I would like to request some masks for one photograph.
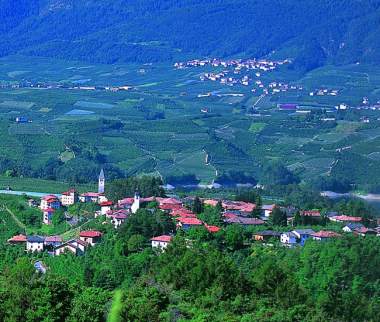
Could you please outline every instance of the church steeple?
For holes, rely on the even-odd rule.
[[[98,180],[98,193],[104,193],[105,189],[105,177],[103,169],[101,169]]]

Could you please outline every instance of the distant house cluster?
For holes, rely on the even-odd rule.
[[[27,252],[38,252],[47,251],[54,256],[58,256],[66,252],[70,252],[76,255],[80,255],[84,254],[87,248],[91,246],[94,246],[101,241],[102,232],[90,230],[88,231],[81,231],[78,237],[64,242],[61,236],[42,236],[32,235],[28,236],[24,235],[17,235],[9,239],[8,242],[10,244],[17,245],[24,244]]]
[[[278,60],[274,61],[265,59],[258,59],[260,60],[252,59],[234,59],[224,60],[215,58],[213,59],[198,59],[192,60],[185,62],[176,62],[174,65],[175,68],[179,69],[204,66],[221,67],[227,68],[228,67],[233,67],[235,71],[239,71],[244,69],[251,70],[269,71],[274,70],[280,65],[289,64],[291,61],[287,59],[283,60]]]

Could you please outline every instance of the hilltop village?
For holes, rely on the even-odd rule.
[[[380,226],[375,228],[372,222],[371,228],[365,227],[369,225],[365,218],[357,216],[349,216],[333,211],[323,214],[317,209],[297,209],[291,206],[285,207],[274,204],[257,204],[250,202],[221,199],[212,199],[193,197],[180,198],[176,196],[166,197],[140,197],[138,190],[133,197],[127,197],[114,201],[108,200],[105,194],[105,177],[103,169],[99,175],[98,192],[88,192],[80,194],[73,188],[58,195],[51,194],[43,196],[39,201],[30,198],[28,202],[29,207],[40,209],[43,224],[48,226],[52,224],[54,213],[58,211],[65,211],[68,207],[78,204],[94,204],[98,208],[90,216],[94,218],[103,218],[103,225],[111,225],[117,230],[143,207],[149,211],[160,211],[170,217],[175,223],[175,229],[168,234],[155,236],[151,240],[151,248],[163,250],[168,246],[177,232],[204,228],[209,234],[216,234],[225,227],[229,225],[236,225],[246,228],[253,228],[252,241],[265,243],[276,241],[286,247],[292,247],[303,246],[308,239],[323,241],[341,237],[345,232],[360,236],[375,235],[380,236]],[[26,252],[41,252],[46,250],[50,255],[57,256],[67,252],[77,255],[83,255],[88,247],[92,247],[101,242],[103,233],[97,230],[83,230],[79,229],[73,238],[64,240],[61,235],[47,236],[18,234],[8,240],[9,244],[16,245],[25,244]],[[199,214],[208,210],[220,215],[219,225],[208,224]],[[316,231],[307,226],[326,224],[328,222],[335,224],[335,230],[322,230]],[[268,229],[268,226],[290,226],[291,229],[281,231]],[[67,220],[73,220],[68,215]],[[303,227],[299,230],[297,226]]]

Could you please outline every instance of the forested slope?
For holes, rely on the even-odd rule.
[[[93,61],[107,63],[137,61],[141,62],[171,60],[185,54],[196,56],[214,55],[219,56],[243,55],[258,57],[277,51],[296,58],[296,67],[309,69],[329,61],[342,63],[360,61],[378,62],[380,58],[378,51],[380,40],[377,36],[380,18],[380,0],[355,0],[333,1],[329,0],[307,1],[286,0],[260,1],[224,0],[154,1],[150,0],[138,1],[56,0],[18,1],[16,6],[12,0],[1,0],[0,5],[0,15],[3,19],[0,28],[0,54],[5,55],[17,53]]]

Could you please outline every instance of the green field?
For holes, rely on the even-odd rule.
[[[211,66],[177,70],[168,64],[92,65],[41,58],[14,57],[0,58],[0,82],[10,87],[0,89],[0,166],[2,173],[12,170],[25,176],[38,176],[46,170],[46,164],[55,160],[61,161],[56,179],[60,181],[83,181],[82,177],[88,172],[92,182],[96,179],[95,172],[105,165],[120,174],[158,173],[164,178],[195,176],[199,183],[210,184],[221,175],[237,171],[260,180],[260,168],[271,160],[279,160],[292,169],[297,169],[297,174],[306,181],[327,173],[327,164],[341,156],[335,152],[345,147],[377,165],[380,146],[376,140],[380,135],[378,128],[380,115],[378,110],[351,110],[345,113],[337,113],[333,106],[344,103],[354,107],[360,105],[363,97],[368,97],[372,104],[379,100],[380,86],[379,67],[356,65],[340,67],[326,66],[302,76],[285,68],[262,74],[262,83],[280,82],[303,89],[283,91],[260,97],[259,87],[254,94],[249,86],[236,85],[232,87],[209,81],[200,81],[199,76],[212,70]],[[14,88],[10,85],[25,79],[31,82],[59,84],[63,88]],[[130,90],[115,91],[70,89],[70,86],[132,86]],[[308,114],[278,111],[278,103],[296,103],[304,110],[314,111]],[[337,96],[309,96],[310,92],[321,88],[340,90]],[[25,124],[15,124],[16,116],[24,116],[33,122]],[[363,173],[353,174],[353,182],[364,185]],[[75,109],[93,112],[88,115],[66,115]],[[322,118],[337,118],[336,122],[324,122]],[[370,119],[370,123],[360,122],[363,117]],[[206,97],[197,97],[206,93],[214,93]],[[257,77],[250,73],[253,80]]]
[[[0,190],[5,188],[9,186],[12,190],[19,191],[33,192],[50,193],[60,193],[67,190],[72,187],[75,186],[76,189],[81,192],[94,191],[97,189],[96,185],[90,184],[78,184],[72,185],[56,181],[28,178],[20,178],[8,177],[0,176]]]

